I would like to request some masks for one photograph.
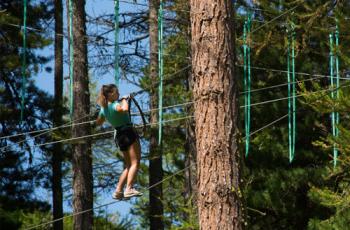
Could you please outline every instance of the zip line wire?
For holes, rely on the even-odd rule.
[[[92,121],[88,121],[79,123],[68,124],[72,122],[69,122],[66,124],[60,126],[44,129],[27,132],[18,134],[16,134],[0,137],[0,141],[2,139],[8,138],[30,134],[47,131],[53,131],[58,129],[63,128],[90,123],[95,120],[90,120]],[[331,76],[325,75],[296,72],[299,75],[315,76],[317,77],[297,81],[291,83],[297,83],[315,80],[327,77],[331,79]],[[288,85],[290,83],[281,83],[283,84],[279,84],[251,90],[251,92],[256,92],[263,91],[263,90],[276,88]],[[256,67],[251,67],[254,69],[265,70],[273,72],[287,73],[288,71],[273,69],[264,68]],[[190,102],[185,103],[172,105],[170,106],[164,107],[164,109],[183,106],[183,105],[192,104],[191,100]],[[152,111],[158,110],[158,108],[144,112],[144,113],[148,113]],[[339,78],[345,80],[350,80],[349,78]],[[7,148],[9,146],[5,146],[1,148],[0,149],[1,151],[3,148]],[[134,113],[131,115],[137,115],[140,113]],[[240,92],[240,94],[244,94],[246,92],[242,91],[244,92]],[[279,100],[283,100],[287,98],[281,98],[283,99],[279,99]],[[86,117],[91,115],[93,114],[90,114],[86,116]],[[15,144],[18,144],[23,142],[19,142]],[[78,119],[77,120],[85,118],[85,117]],[[239,65],[239,67],[244,67],[240,65]]]
[[[262,25],[251,31],[251,33],[253,33],[257,31],[258,30],[259,30],[267,25],[281,17],[294,10],[298,7],[304,2],[302,0],[300,3],[288,10],[281,14],[276,17],[275,17]]]
[[[44,30],[31,27],[26,26],[27,30],[32,31],[36,31],[40,33],[46,33],[48,32]],[[18,28],[22,28],[22,25],[10,23],[0,22],[0,24],[7,25]],[[125,49],[134,50],[136,49],[125,45],[120,45],[119,43],[119,46]],[[61,34],[57,33],[56,35],[68,39],[69,36],[65,34]],[[98,36],[91,35],[87,35],[84,37],[90,38],[95,38],[95,40]],[[147,52],[149,50],[138,48],[139,50]],[[165,54],[163,55],[170,56],[174,56],[176,55]],[[113,44],[107,44],[105,45],[112,46],[113,46]],[[110,31],[111,34],[114,31]],[[101,46],[106,46],[104,45],[98,45]],[[111,54],[111,56],[113,55],[114,57],[114,54]],[[159,52],[155,52],[153,53],[157,53]],[[95,55],[93,58],[96,57]],[[91,39],[89,40],[92,41]],[[181,56],[176,56],[179,57]]]
[[[0,24],[12,26],[18,28],[22,28],[22,25],[19,25],[11,23],[0,22]],[[27,30],[36,31],[42,33],[47,33],[46,31],[26,26]],[[135,48],[130,47],[125,45],[120,45],[119,43],[119,47],[121,47],[124,49],[135,50]],[[91,38],[96,38],[93,40],[91,39],[89,40],[90,42],[95,40],[98,36],[91,35],[87,35],[84,37]],[[57,35],[62,37],[68,39],[69,36],[64,34],[57,34]],[[182,57],[182,56],[170,54],[164,54],[162,55],[169,56]],[[105,44],[103,45],[96,45],[99,46],[114,46],[114,44]],[[149,50],[140,48],[136,48],[139,50],[146,52],[150,51]],[[92,58],[95,58],[101,56],[101,55],[97,56],[93,56]],[[109,55],[112,56],[114,56],[114,54]],[[154,53],[159,53],[157,52],[151,52]],[[112,32],[114,31],[110,31],[110,33]],[[121,43],[123,43],[122,41]],[[106,56],[105,54],[104,56]]]
[[[269,70],[279,72],[283,72],[287,73],[287,71],[281,70],[268,69],[259,67],[252,67],[250,68],[256,69]],[[20,25],[16,25],[16,24],[0,22],[0,24],[4,24],[14,26],[19,28],[23,27]],[[33,28],[26,26],[27,30],[33,30],[41,32],[45,32],[45,31]],[[135,48],[130,47],[121,45],[118,45],[121,47],[126,49],[130,49],[134,50]],[[168,56],[183,57],[179,55],[168,54],[162,54]],[[149,50],[137,48],[143,51],[149,51]],[[297,73],[296,71],[296,74],[304,75],[304,73]],[[61,35],[64,36],[65,38],[69,37],[66,35]],[[305,73],[305,75],[311,75],[313,74],[309,74]],[[151,52],[157,54],[159,53],[157,52]],[[242,65],[236,65],[239,66],[244,66]],[[62,34],[58,34],[59,36]],[[90,36],[93,37],[95,36]],[[315,76],[317,76],[316,74]]]
[[[66,216],[38,225],[28,227],[26,230],[34,229],[40,227],[57,222],[58,221],[71,217],[73,217],[79,215],[104,207],[120,202],[121,201],[118,200],[114,201],[101,205],[88,209]],[[150,186],[149,186],[142,190],[141,191],[145,192],[158,185],[170,179],[184,171],[185,171],[196,164],[197,163],[193,163],[188,166],[180,170],[179,170],[160,181]]]
[[[73,125],[67,125],[65,124],[60,126],[51,128],[33,131],[24,133],[11,135],[2,137],[0,137],[0,140],[6,138],[14,137],[29,134],[46,131],[55,130],[60,128],[69,127]],[[300,75],[311,76],[315,76],[317,77],[298,81],[296,82],[304,82],[325,77],[332,78],[332,76],[326,75],[317,74],[313,74],[301,72],[297,72],[294,74]],[[264,90],[269,89],[275,88],[283,86],[288,85],[288,83],[283,83],[277,85],[260,88],[251,90],[251,92],[256,92]],[[251,67],[251,68],[259,70],[260,70],[283,73],[288,73],[288,71],[283,70],[273,69],[258,67]],[[189,65],[172,74],[166,76],[170,77],[190,67],[192,65]],[[23,140],[15,144],[23,143],[26,140]],[[349,78],[339,78],[345,80],[350,80]],[[0,149],[1,150],[10,146],[5,146],[1,148]],[[236,65],[239,67],[245,67],[242,65]],[[81,118],[79,118],[75,121],[85,118],[85,117]],[[145,90],[140,90],[142,91],[135,92],[138,93]],[[242,94],[246,92],[244,92],[239,93]],[[69,122],[66,124],[68,124],[73,122]],[[86,116],[86,117],[91,115],[90,114]],[[166,80],[170,80],[172,79],[168,79]],[[43,134],[38,135],[39,136]],[[158,109],[153,109],[156,110]]]
[[[108,131],[94,134],[77,137],[66,139],[55,141],[45,143],[34,145],[27,146],[30,148],[33,148],[47,145],[60,143],[63,142],[77,140],[99,136],[114,133],[114,130],[110,131]],[[187,117],[182,117],[163,121],[163,123],[166,123],[181,120],[191,118],[194,116],[185,116]],[[145,125],[148,126],[159,124],[157,123],[150,123],[148,124]],[[145,126],[143,125],[135,125],[135,128],[139,128]]]
[[[262,28],[270,23],[274,21],[291,11],[297,8],[301,3],[286,11],[274,18],[269,21],[268,21],[262,25],[252,31],[251,33],[253,33]],[[266,101],[253,104],[251,106],[263,104],[269,103],[277,101],[287,99],[285,98],[279,98],[281,99],[277,99]],[[121,1],[126,3],[135,4],[130,2],[125,1]],[[279,87],[277,86],[273,86],[268,88],[271,88],[269,89]],[[254,91],[259,91],[263,89],[258,89]],[[278,86],[282,86],[285,84],[281,84]],[[301,96],[303,95],[299,95],[297,97]],[[245,106],[243,107],[247,107],[249,106]],[[290,72],[288,71],[287,71],[288,73]],[[148,5],[143,5],[146,6]],[[203,12],[198,12],[201,13]],[[42,30],[37,30],[40,31]],[[4,146],[7,147],[9,146]],[[288,98],[290,98],[289,96]]]
[[[326,92],[330,91],[329,92],[340,90],[338,89],[343,88],[350,87],[350,84],[344,84],[335,89],[331,88],[330,89],[326,89],[318,90],[313,92],[301,94],[294,96],[295,98],[307,95],[318,93],[326,91]],[[287,100],[285,99],[293,98],[293,96],[289,97],[287,97],[280,99],[276,99],[262,102],[251,104],[251,106],[264,105],[262,104],[270,103],[282,100]],[[192,104],[196,103],[196,101],[192,101],[185,103],[186,104]],[[240,106],[240,108],[244,108],[246,106]],[[197,103],[199,101],[202,99],[198,100],[197,99]],[[106,132],[105,134],[109,133],[110,132]],[[98,134],[101,135],[104,133],[102,133]],[[89,136],[85,136],[87,137],[91,136],[90,134]],[[77,138],[81,138],[83,137],[79,137]],[[72,139],[67,139],[70,140]],[[183,119],[185,119],[184,117]],[[111,132],[113,131],[109,131]],[[42,143],[41,145],[43,145]]]
[[[90,114],[88,115],[83,117],[77,118],[79,119],[69,121],[66,123],[62,125],[51,128],[39,130],[29,132],[25,133],[17,134],[9,136],[12,137],[20,136],[32,133],[42,132],[44,133],[40,133],[32,137],[33,138],[34,138],[38,137],[47,133],[49,133],[54,130],[59,129],[63,127],[72,126],[74,126],[74,123],[72,122],[76,121],[81,120],[89,116],[90,116]],[[27,139],[26,137],[25,139],[12,144],[13,145],[4,146],[0,148],[0,151],[4,151],[3,150],[12,146],[15,144],[20,144],[26,141]],[[10,150],[8,150],[4,152],[8,152]],[[70,123],[71,123],[71,125],[67,125]],[[0,139],[0,140],[4,138],[6,137],[4,137]]]
[[[40,33],[47,33],[46,31],[26,26],[27,30],[32,31],[36,31]],[[96,35],[87,35],[84,37],[88,38],[90,42],[96,41],[95,40],[99,37]],[[19,25],[11,23],[0,22],[0,24],[12,26],[18,28],[22,28],[22,25]],[[124,49],[135,50],[135,48],[124,45],[119,44],[119,47],[121,47]],[[114,44],[110,43],[106,43],[102,45],[100,44],[94,44],[97,46],[114,46]],[[162,54],[165,56],[179,57],[183,58],[183,56],[171,54]],[[64,38],[68,39],[69,36],[64,34],[57,34],[57,36],[60,36]],[[144,52],[149,52],[149,50],[148,49],[140,48],[138,47],[137,49]],[[107,56],[105,55],[96,55],[89,58],[94,58],[102,56]],[[151,53],[158,54],[158,52],[157,52],[153,52]],[[110,33],[114,32],[112,30],[108,32]],[[109,56],[114,56],[114,54],[110,54]],[[236,39],[239,40],[239,38]]]
[[[343,84],[343,85],[338,87],[334,89],[329,89],[325,91],[327,91],[333,92],[338,90],[340,88],[350,86],[350,85],[347,85]],[[185,119],[192,118],[194,117],[192,116],[187,116],[189,117],[184,117],[176,119],[170,120],[168,120],[168,122],[172,121]],[[270,125],[279,121],[280,120],[281,120],[287,116],[289,115],[287,114],[286,114],[273,122],[268,125]],[[325,96],[327,96],[328,93],[326,93],[322,95],[319,97],[315,99],[318,99],[314,101],[316,101],[320,99]],[[250,134],[252,135],[257,132],[266,127],[267,126],[265,126],[260,129],[253,132]],[[106,132],[97,134],[98,135],[107,134],[113,131],[108,131],[110,132]],[[304,108],[302,109],[297,111],[297,113],[299,113],[306,109]],[[79,137],[82,138],[88,137],[86,136],[82,136],[84,137]],[[147,124],[150,125],[154,125],[152,124]],[[140,127],[141,127],[141,125],[137,126]],[[64,141],[66,140],[62,140],[60,141]],[[48,143],[51,144],[53,143]],[[322,90],[324,91],[326,90]],[[318,90],[317,92],[319,92]],[[73,139],[75,139],[74,137]]]
[[[251,67],[252,69],[261,70],[272,72],[287,73],[289,72],[286,70],[280,70],[271,68],[257,67]],[[326,77],[330,78],[333,76],[329,75],[319,74],[314,74],[302,72],[295,72],[296,75],[314,76],[317,77]],[[338,78],[341,79],[346,80],[350,80],[350,78],[342,77],[344,78]],[[235,65],[239,67],[245,67],[242,65]],[[292,72],[291,70],[290,73]],[[335,78],[337,77],[332,77]]]
[[[274,21],[288,13],[293,10],[297,8],[302,2],[292,8],[273,18],[269,21],[266,22],[257,28],[250,32],[251,33],[253,33],[257,31]],[[46,33],[46,31],[41,29],[38,29],[26,26],[28,27],[25,27],[29,30],[32,30],[37,31],[42,33]],[[13,26],[20,28],[22,28],[22,26],[20,25],[9,23],[0,22],[0,24],[5,24]],[[119,1],[122,2],[130,4],[139,5],[140,5],[139,3],[124,1]],[[134,48],[120,45],[118,46],[128,49],[133,49],[134,51]],[[57,34],[58,36],[62,36],[66,38],[69,36],[62,34]],[[87,38],[92,37],[96,37],[91,35],[86,35]],[[238,38],[236,39],[240,40],[244,36],[242,35]],[[149,5],[140,4],[143,6],[147,6]],[[147,52],[148,50],[142,49],[142,50]],[[163,54],[166,55],[173,56],[175,55]],[[203,12],[199,12],[197,13],[201,13]],[[187,11],[190,12],[192,11]],[[0,13],[2,13],[1,11]]]
[[[167,78],[169,79],[165,79],[164,82],[171,80],[172,80],[172,78],[168,78],[174,76],[190,67],[192,65],[189,65],[181,69],[180,70],[173,73],[164,75],[164,77],[169,77]],[[139,94],[145,91],[149,90],[153,88],[153,84],[152,83],[151,87],[134,92],[132,93],[135,94]],[[91,113],[83,117],[76,119],[75,121],[80,120],[89,116],[93,115],[92,111]],[[5,149],[13,145],[9,145],[1,148],[0,149],[1,150]],[[21,141],[20,141],[15,144],[19,144],[22,143],[26,141],[26,139]],[[35,137],[43,135],[44,133],[43,134],[39,134],[36,136]],[[47,130],[49,130],[48,133],[53,128],[49,129]],[[60,127],[65,126],[63,125],[59,126],[57,127]],[[69,123],[73,123],[74,121],[71,122],[67,122]],[[4,138],[0,138],[0,140],[2,139]],[[40,131],[39,129],[38,133]]]
[[[257,32],[255,31],[259,30],[267,25],[281,17],[298,7],[301,3],[299,3],[299,4],[281,14],[277,16],[269,21],[266,22],[257,28],[250,32],[252,33]],[[48,32],[44,30],[26,26],[27,29],[30,30],[36,31],[42,33],[46,33]],[[17,28],[22,28],[22,26],[17,24],[0,22],[0,24],[6,24],[12,26],[19,27]],[[68,35],[58,33],[55,35],[60,36],[61,36],[65,38],[68,38]],[[137,4],[136,5],[139,3],[135,3],[124,1],[119,1],[121,2],[133,4]],[[94,37],[95,36],[88,35],[84,36],[89,39],[90,37]],[[242,38],[243,34],[239,39],[238,40]],[[200,13],[204,13],[202,12],[197,12]],[[193,11],[189,11],[187,12],[191,12]],[[112,30],[111,32],[113,32]]]
[[[268,24],[274,20],[275,20],[282,16],[286,14],[290,11],[294,9],[298,6],[300,5],[298,3],[298,5],[294,7],[289,10],[288,10],[280,15],[276,17],[262,25],[258,28],[252,31],[251,33],[255,32],[261,28],[265,26],[265,24]],[[37,29],[26,27],[29,29],[35,30],[41,32],[45,32],[42,30]],[[20,25],[10,24],[12,23],[8,24],[14,26],[21,28],[21,26]],[[59,35],[64,36],[66,35],[60,34],[56,34]],[[190,66],[189,64],[188,68]],[[6,145],[5,147],[7,147]]]
[[[325,77],[329,78],[333,78],[329,75],[313,74],[302,72],[295,72],[296,75],[315,76],[315,78],[313,78],[302,80],[297,81],[294,83],[309,81]],[[6,138],[14,137],[18,136],[40,132],[47,130],[54,130],[57,128],[61,127],[63,126],[61,126],[56,127],[33,131],[17,134],[0,137],[0,140]],[[275,85],[251,90],[251,92],[256,92],[264,90],[269,89],[275,88],[287,85],[290,83],[283,83],[281,84]],[[253,69],[262,70],[271,72],[288,73],[288,71],[275,69],[259,67],[250,67]],[[192,65],[189,65],[172,74],[171,74],[165,75],[169,77],[170,77],[177,74],[190,67]],[[339,79],[346,80],[350,80],[349,78],[344,78],[340,77]],[[148,89],[144,89],[139,91],[135,92],[138,93],[145,91]],[[239,67],[245,67],[242,65],[235,65]],[[240,92],[240,94],[244,94],[246,92],[242,91],[244,92]],[[167,79],[164,81],[169,80],[173,80],[171,79]],[[63,127],[68,127],[64,124]],[[77,120],[81,119],[83,118],[79,118]],[[67,122],[70,123],[72,122]]]
[[[286,86],[290,83],[282,83],[280,84],[274,85],[260,88],[256,89],[250,90],[250,92],[256,92],[263,91],[269,89],[279,88],[283,86]],[[321,77],[316,77],[303,80],[298,80],[300,81],[296,80],[295,82],[290,82],[293,83],[298,83],[310,81],[317,80],[323,78],[325,78],[325,76],[319,76]],[[242,91],[244,92],[240,92],[240,94],[243,94],[248,91]]]
[[[149,7],[149,5],[140,3],[127,1],[123,0],[121,0],[119,1],[127,4],[136,5],[147,7]],[[270,11],[258,8],[247,6],[241,6],[242,8],[251,10],[256,11],[270,12]],[[172,10],[174,11],[191,12],[193,11],[187,10]],[[163,9],[167,9],[170,10],[170,8],[163,7],[165,8]],[[197,13],[203,13],[201,12],[194,12]],[[239,8],[235,9],[235,10],[239,10],[237,9]]]
[[[109,131],[107,132],[102,133],[91,135],[90,135],[79,137],[68,139],[57,141],[57,143],[59,142],[63,142],[66,140],[73,140],[77,139],[88,138],[97,135],[101,135],[111,133],[115,131]],[[281,99],[277,99],[261,102],[253,104],[251,104],[251,106],[264,105],[262,104],[270,103],[282,100],[287,100],[285,99],[293,98],[293,96],[289,97],[286,97]],[[307,95],[318,93],[326,91],[333,91],[333,89],[321,89],[323,90],[318,90],[313,92],[296,95],[295,98]],[[348,85],[343,85],[339,87],[336,89],[334,90],[337,90],[341,88],[350,87],[350,84],[346,84]],[[184,104],[192,104],[196,103],[196,101],[191,101],[186,103]],[[189,116],[187,117],[178,119],[174,119],[177,120],[186,119],[194,116]],[[44,143],[45,144],[35,145],[37,146],[41,146],[46,144]],[[240,106],[240,108],[244,108],[246,106]],[[51,143],[47,143],[50,144],[54,144],[52,141]],[[138,126],[136,127],[141,127],[142,125]],[[168,120],[169,122],[173,120]],[[198,100],[197,102],[199,101],[201,100]],[[146,124],[149,125],[151,124]],[[153,125],[152,123],[151,125]]]
[[[330,92],[338,90],[341,88],[350,87],[350,84],[344,84],[335,89],[331,88],[332,89],[323,89],[308,93],[299,94],[295,96],[281,98],[260,102],[251,104],[250,106],[256,106],[265,104],[279,101],[284,100],[295,97],[296,98],[303,96],[322,92],[327,91],[325,92]],[[115,132],[113,131],[107,131],[100,133],[83,136],[56,141],[45,143],[29,146],[27,146],[31,148],[38,147],[46,145],[59,143],[69,141],[78,140],[82,139],[89,138],[96,136],[106,135],[107,134]],[[163,123],[186,119],[193,117],[194,116],[187,116],[187,117],[172,119],[164,121]],[[189,102],[183,104],[193,104],[197,101],[191,101]],[[156,123],[152,124],[146,124],[146,126],[155,125]],[[136,128],[142,127],[144,125],[137,125]],[[240,108],[243,108],[247,106],[245,106],[240,106]],[[200,101],[202,99],[198,99],[197,102]]]
[[[185,67],[174,73],[170,74],[167,74],[163,77],[170,77],[175,75],[185,70],[191,66],[192,65],[189,65]],[[9,148],[15,144],[19,144],[24,142],[28,139],[24,139],[16,143],[14,143],[11,145],[5,146],[1,148],[0,147],[0,151],[4,151],[2,150]],[[81,118],[79,118],[76,120],[75,121],[80,120],[82,119],[90,116],[94,114],[91,113]],[[138,94],[142,92],[146,91],[146,89],[144,89],[134,92],[134,94]],[[42,135],[46,133],[51,132],[49,131],[53,128],[49,129],[48,130],[48,131],[44,133],[39,134],[33,137],[34,138]],[[170,78],[166,79],[163,81],[168,81],[172,79]],[[62,126],[57,126],[59,127],[66,126],[64,125],[60,125]],[[8,150],[4,152],[8,152],[10,150]],[[150,89],[153,87],[148,88]],[[72,124],[73,122],[73,121],[71,122]],[[70,123],[69,121],[68,123]]]
[[[131,2],[123,0],[119,0],[119,2],[133,5],[137,5],[146,7],[150,7],[149,6],[148,4],[144,4],[135,2]]]
[[[293,98],[297,98],[303,96],[317,93],[325,91],[329,91],[331,89],[321,89],[323,90],[318,90],[308,93],[297,94],[296,96],[292,96],[280,98],[270,100],[254,103],[253,103],[249,106],[254,106],[266,104],[279,101]],[[337,90],[341,88],[345,88],[350,87],[350,84],[346,85],[344,85],[339,87]],[[240,106],[240,108],[244,107],[246,106]]]

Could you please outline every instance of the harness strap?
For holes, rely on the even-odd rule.
[[[130,109],[131,101],[133,102],[139,111],[140,112],[143,123],[143,133],[145,133],[146,129],[146,124],[147,124],[144,113],[143,112],[140,106],[137,101],[134,97],[135,96],[134,94],[130,94],[129,107],[129,115],[131,118],[130,113]]]

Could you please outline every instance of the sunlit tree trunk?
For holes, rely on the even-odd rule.
[[[195,102],[196,144],[197,149],[198,199],[199,221],[201,229],[242,229],[242,207],[240,184],[240,158],[237,140],[238,131],[237,122],[238,108],[237,93],[237,79],[234,73],[235,40],[234,35],[234,14],[233,1],[229,0],[191,0],[192,63],[193,79],[193,94]]]

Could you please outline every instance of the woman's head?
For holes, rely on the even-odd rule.
[[[104,85],[102,86],[98,97],[97,102],[100,106],[105,107],[108,105],[108,102],[113,102],[117,100],[118,100],[119,96],[118,88],[114,84],[110,84],[108,85]]]

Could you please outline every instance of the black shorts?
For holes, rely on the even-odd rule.
[[[115,128],[116,130],[115,142],[121,151],[127,151],[128,149],[139,137],[136,130],[135,129],[132,125],[126,125],[128,126],[124,126]]]

